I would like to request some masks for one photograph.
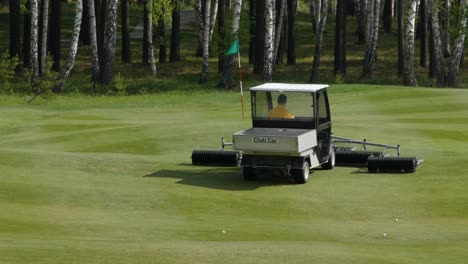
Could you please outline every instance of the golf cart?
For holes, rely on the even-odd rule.
[[[321,167],[325,169],[331,169],[336,166],[368,167],[368,172],[414,172],[416,168],[422,161],[412,157],[400,157],[400,145],[394,146],[369,142],[365,139],[361,141],[332,135],[332,127],[331,114],[327,91],[330,86],[323,84],[301,84],[267,83],[250,88],[251,100],[252,127],[233,134],[231,143],[226,143],[222,137],[220,150],[201,150],[197,149],[192,152],[192,165],[240,166],[245,180],[252,181],[257,179],[259,171],[266,170],[278,171],[293,178],[296,183],[302,184],[308,181],[310,169]],[[382,152],[367,150],[369,146],[380,147],[397,150],[397,156],[391,156]],[[225,146],[232,146],[234,150],[230,151],[225,150]],[[361,145],[363,149],[356,149],[355,145]]]

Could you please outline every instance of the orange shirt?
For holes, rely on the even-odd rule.
[[[291,113],[288,110],[284,105],[278,105],[273,109],[269,111],[268,116],[268,117],[273,118],[294,118],[295,116]]]

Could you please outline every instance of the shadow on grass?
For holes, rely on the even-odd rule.
[[[162,170],[143,176],[144,177],[166,178],[181,179],[175,183],[179,184],[230,191],[248,191],[257,189],[261,187],[270,186],[289,185],[294,183],[290,178],[278,175],[275,173],[264,172],[259,175],[259,179],[256,181],[246,181],[242,178],[241,169],[239,168],[214,167],[210,168],[202,167],[194,167],[196,170]]]

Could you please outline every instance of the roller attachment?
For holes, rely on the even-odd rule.
[[[203,166],[238,166],[240,160],[241,154],[235,151],[217,150],[193,150],[191,158],[192,158],[192,165]]]
[[[370,156],[367,162],[368,172],[397,172],[414,173],[419,162],[415,157],[376,157]]]
[[[349,150],[337,148],[336,150],[335,159],[335,165],[338,166],[364,167],[365,167],[367,163],[370,156],[379,157],[383,156],[383,152],[374,151],[356,150]]]

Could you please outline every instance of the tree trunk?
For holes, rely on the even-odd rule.
[[[89,28],[90,36],[90,43],[92,51],[92,78],[93,84],[95,84],[100,80],[98,80],[100,76],[100,68],[99,55],[97,39],[97,25],[95,5],[95,1],[91,0],[89,1],[88,2],[88,6],[87,6],[89,14],[89,22],[90,30]]]
[[[129,18],[129,0],[122,0],[121,5],[121,30],[122,40],[121,44],[122,48],[121,57],[121,61],[124,63],[131,63],[131,44],[129,28],[130,19]]]
[[[21,49],[20,51],[21,43],[20,35],[21,15],[20,4],[18,0],[9,0],[9,11],[10,33],[10,49],[9,51],[10,57],[16,57],[21,58]]]
[[[434,46],[433,44],[434,52],[434,66],[436,70],[437,82],[437,87],[444,87],[446,82],[446,76],[444,64],[444,60],[442,40],[439,24],[439,14],[435,11],[434,6],[431,0],[429,0],[431,9],[431,21],[433,40]]]
[[[146,28],[146,37],[145,42],[147,42],[147,52],[149,57],[150,65],[153,77],[157,77],[157,71],[154,54],[153,43],[153,20],[152,16],[153,4],[153,0],[147,0],[148,10],[148,24]]]
[[[32,0],[27,0],[26,5],[26,10],[24,14],[24,19],[23,46],[22,45],[23,52],[23,67],[26,68],[31,68],[31,23],[31,12],[30,14],[32,4]]]
[[[432,79],[433,78],[437,76],[437,70],[435,49],[434,46],[435,46],[434,39],[434,35],[432,26],[431,11],[428,10],[428,15],[429,21],[428,25],[429,31],[429,70],[428,77]],[[429,4],[430,4],[430,0],[428,0],[428,7],[429,8],[431,7]]]
[[[461,63],[464,51],[464,45],[465,35],[467,27],[467,18],[466,5],[466,1],[460,1],[460,7],[459,5],[460,15],[461,19],[460,20],[459,30],[457,39],[455,41],[455,45],[450,65],[449,66],[447,77],[447,86],[452,87],[459,87],[459,84],[457,76],[460,68],[460,63]]]
[[[30,50],[31,58],[31,63],[30,63],[32,70],[32,74],[33,82],[39,79],[39,68],[38,47],[39,19],[38,20],[39,6],[39,0],[31,0],[31,35],[31,52]]]
[[[180,0],[173,0],[174,8],[172,14],[171,40],[170,45],[170,51],[169,62],[176,62],[180,61]]]
[[[319,76],[319,69],[321,57],[323,34],[325,27],[328,11],[328,0],[315,0],[320,3],[320,13],[319,18],[316,19],[317,26],[315,34],[315,41],[314,56],[311,74],[309,81],[311,83],[317,83]]]
[[[444,51],[444,57],[448,57],[451,56],[450,27],[450,14],[451,4],[450,0],[442,0],[441,3],[439,19],[440,25],[442,27],[440,32],[441,32],[442,43]]]
[[[399,78],[403,73],[404,69],[404,57],[403,59],[404,53],[404,48],[403,44],[404,40],[403,31],[403,1],[405,0],[395,0],[398,2],[397,5],[397,24],[398,44],[398,74]]]
[[[40,71],[39,73],[41,76],[46,72],[47,68],[47,39],[48,35],[49,17],[49,0],[42,0],[43,2],[43,6],[42,27],[42,33],[40,61]]]
[[[255,38],[255,57],[253,73],[258,75],[262,75],[264,71],[264,61],[265,49],[264,51],[265,43],[265,36],[264,32],[265,26],[265,1],[261,0],[256,3],[256,10],[255,33],[256,31]]]
[[[196,56],[202,56],[203,54],[203,36],[204,14],[203,7],[204,9],[204,4],[207,0],[195,0],[195,13],[196,25],[198,26],[197,33],[198,38]]]
[[[210,29],[209,44],[211,48],[211,46],[212,40],[215,26],[217,17],[218,9],[218,1],[220,0],[211,0],[213,1],[211,6],[210,15]]]
[[[366,49],[364,57],[363,65],[363,69],[361,77],[369,80],[373,78],[374,65],[376,61],[377,54],[378,32],[379,28],[380,8],[380,0],[376,0],[374,1],[370,1],[368,5],[368,18],[367,16],[368,29],[366,35]]]
[[[428,46],[429,42],[428,40],[429,36],[428,31],[428,17],[427,4],[427,0],[420,0],[419,14],[420,14],[419,22],[420,42],[420,66],[425,67],[429,66],[428,65]]]
[[[392,6],[393,0],[382,0],[386,2],[384,2],[383,19],[383,23],[384,29],[386,33],[391,33],[392,23]]]
[[[368,0],[356,0],[356,4],[357,22],[357,28],[356,32],[359,44],[364,44],[366,40],[366,35],[367,15],[367,11]],[[372,2],[371,0],[368,1]]]
[[[111,83],[113,78],[114,63],[115,55],[116,32],[117,28],[117,10],[118,0],[108,0],[107,4],[106,21],[104,31],[105,32],[104,39],[104,43],[102,61],[101,76],[101,80],[102,84],[107,85]]]
[[[225,25],[225,18],[227,14],[227,9],[225,4],[225,0],[219,0],[218,3],[219,14],[218,17],[218,33],[220,41],[218,41],[218,72],[221,73],[221,79],[217,86],[220,87],[225,87],[223,70],[224,68],[225,59],[224,52],[228,49],[227,44]]]
[[[346,16],[347,11],[346,4],[347,0],[338,0],[337,3],[336,21],[335,28],[335,50],[334,73],[336,75],[346,75]]]
[[[210,23],[211,19],[210,18],[211,0],[206,0],[205,7],[205,13],[203,29],[203,59],[201,75],[199,82],[201,84],[206,84],[208,80],[208,71],[209,51]]]
[[[160,18],[158,21],[158,28],[157,33],[158,31],[159,47],[159,63],[166,63],[167,61],[167,53],[166,34],[166,25],[163,18]]]
[[[417,86],[417,83],[414,71],[414,44],[415,38],[416,18],[417,0],[410,0],[408,6],[408,13],[405,37],[406,35],[406,40],[404,52],[404,62],[403,81],[404,85],[409,86]]]
[[[150,38],[148,34],[152,33],[152,29],[150,30],[152,27],[151,23],[152,19],[150,17],[150,11],[148,7],[149,3],[149,1],[153,1],[151,0],[145,0],[144,7],[144,28],[142,46],[142,63],[147,64],[149,61],[150,44],[149,40],[153,38],[152,37]]]
[[[60,71],[61,47],[61,18],[62,14],[61,9],[61,0],[51,0],[51,5],[50,20],[49,31],[48,51],[52,56],[53,61],[52,70],[58,72]]]
[[[254,1],[250,0],[249,3],[249,32],[250,36],[249,41],[249,64],[254,64],[255,60],[255,53],[256,41],[255,43],[256,37],[256,22],[255,24],[256,18],[256,5],[257,1]]]
[[[78,45],[81,27],[83,8],[83,0],[76,0],[75,16],[73,30],[72,38],[70,46],[70,50],[69,52],[67,61],[64,67],[60,72],[57,78],[57,84],[53,88],[53,93],[59,93],[61,92],[68,77],[74,65],[77,51],[78,49]]]
[[[273,41],[274,23],[275,25],[273,14],[273,0],[265,0],[265,29],[264,27],[265,40],[264,51],[265,49],[264,58],[264,62],[263,81],[268,82],[272,82],[273,58]]]
[[[80,42],[85,45],[88,46],[90,45],[90,33],[89,28],[90,30],[89,21],[89,15],[88,8],[83,8],[82,22],[81,26],[80,35]],[[88,1],[94,1],[92,0],[83,0],[83,6],[86,7],[88,6]]]
[[[284,15],[286,8],[286,0],[280,0],[280,4],[277,14],[278,12],[276,23],[275,35],[273,51],[273,61],[272,59],[273,66],[277,63],[278,53],[283,31],[283,25]]]
[[[290,65],[295,65],[296,63],[296,25],[297,1],[299,0],[288,0],[288,34],[287,41],[288,39],[287,50],[287,64]]]

